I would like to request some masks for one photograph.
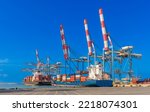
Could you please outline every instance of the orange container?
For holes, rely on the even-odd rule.
[[[132,78],[132,82],[133,84],[137,84],[138,78]]]
[[[27,81],[29,81],[29,77],[26,77]]]
[[[70,77],[70,81],[73,82],[75,81],[75,75],[73,75]]]
[[[29,80],[31,83],[31,76],[29,76]]]
[[[68,75],[64,74],[62,76],[62,82],[66,82],[67,78],[67,76]]]
[[[30,81],[32,81],[33,77],[32,75],[30,78]]]
[[[83,82],[85,82],[87,79],[87,77],[83,76],[82,76],[80,81]]]
[[[81,77],[81,75],[75,75],[76,80],[79,80]]]
[[[39,80],[38,76],[35,76],[35,80],[33,81],[39,81]]]
[[[43,77],[42,75],[37,75],[39,76],[35,76],[35,81],[42,81]]]
[[[106,80],[110,79],[110,76],[109,75],[105,73],[103,76],[103,79]]]

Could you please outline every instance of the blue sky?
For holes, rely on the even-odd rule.
[[[142,53],[143,55],[142,60],[138,61],[135,61],[136,66],[138,69],[139,73],[143,75],[143,77],[149,77],[150,72],[149,65],[150,61],[149,60],[150,55],[149,51],[150,31],[149,27],[150,25],[150,13],[149,0],[23,0],[1,0],[0,3],[0,82],[21,82],[24,77],[30,73],[21,73],[21,69],[25,67],[25,62],[36,62],[35,55],[35,51],[36,47],[39,50],[40,56],[43,61],[45,60],[46,56],[50,56],[52,58],[53,62],[58,61],[63,61],[63,55],[59,29],[60,24],[63,24],[65,30],[65,34],[67,42],[74,51],[80,56],[87,55],[87,46],[85,34],[84,30],[83,19],[86,18],[88,22],[90,33],[93,40],[98,47],[97,52],[101,53],[101,49],[103,48],[103,42],[98,12],[99,8],[103,8],[105,21],[107,29],[113,39],[122,46],[129,45],[133,45],[135,48],[135,52]]]

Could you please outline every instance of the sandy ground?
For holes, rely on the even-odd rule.
[[[107,88],[101,87],[103,88],[97,87],[58,87],[60,88],[56,87],[58,88],[38,88],[18,89],[14,89],[4,90],[6,89],[0,90],[0,95],[150,95],[150,87],[115,87]]]

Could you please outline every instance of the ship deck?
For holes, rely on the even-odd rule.
[[[150,87],[58,87],[54,88],[30,88],[14,89],[16,88],[12,89],[1,89],[0,91],[0,95],[150,95]]]

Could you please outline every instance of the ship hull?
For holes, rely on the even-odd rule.
[[[24,82],[25,85],[32,85],[30,86],[34,85],[41,86],[48,85],[52,85],[52,83],[50,82]]]
[[[113,81],[111,80],[88,80],[84,82],[77,81],[73,82],[65,82],[55,81],[55,84],[60,85],[72,85],[79,86],[92,87],[113,87]]]

